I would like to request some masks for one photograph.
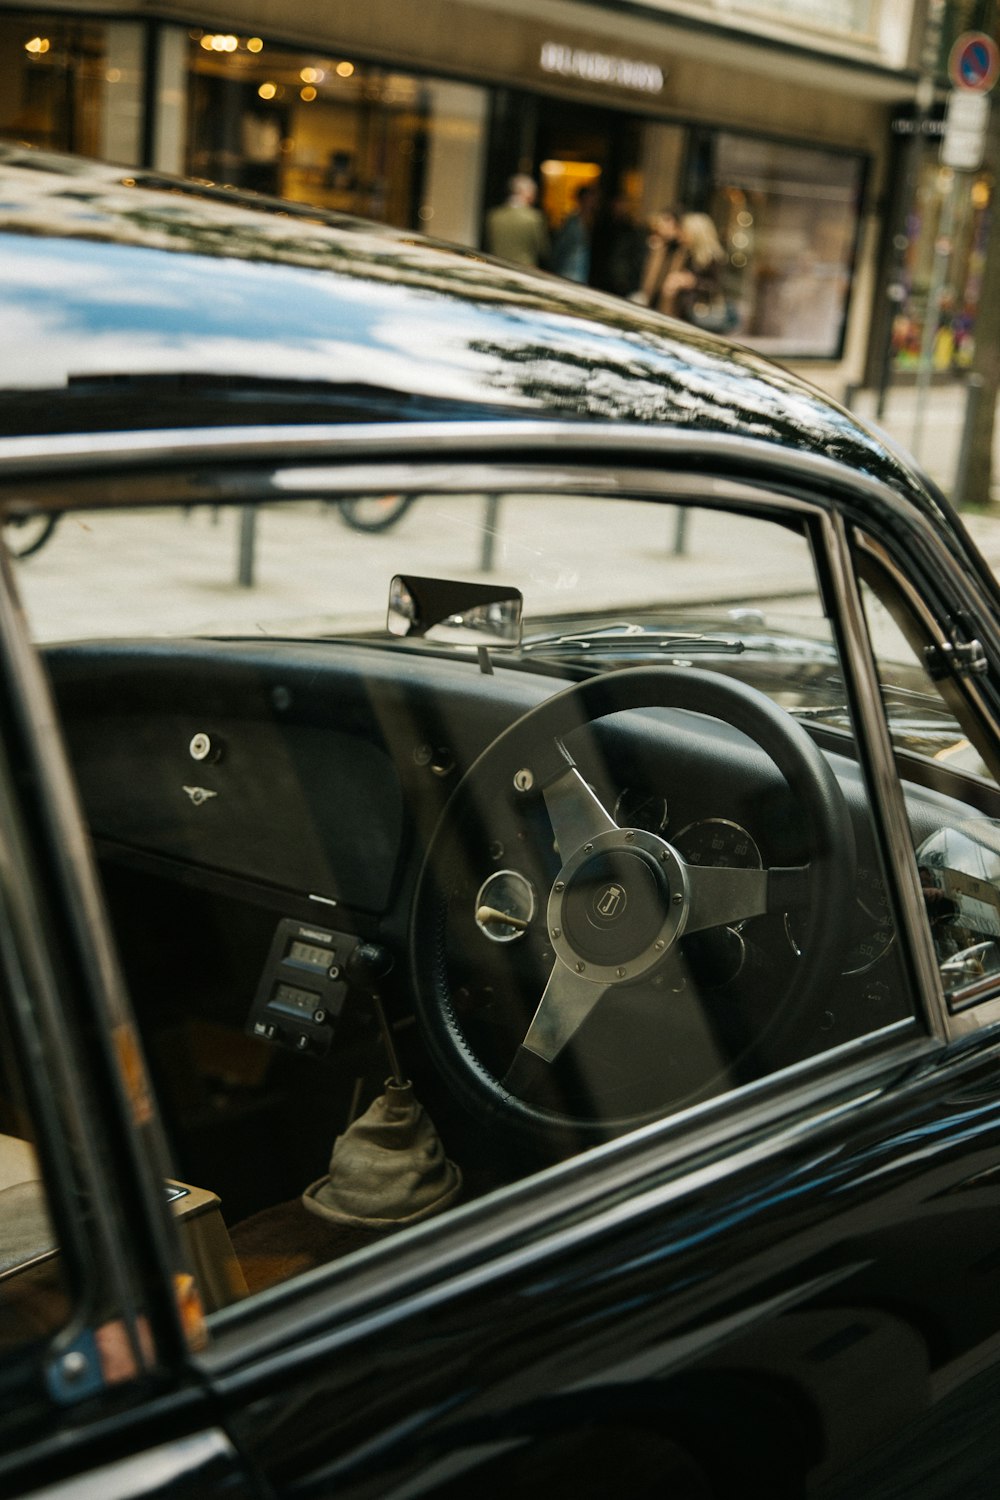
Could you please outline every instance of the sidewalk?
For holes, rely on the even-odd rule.
[[[933,385],[921,394],[913,385],[893,385],[888,389],[883,416],[876,416],[877,391],[867,389],[858,391],[850,408],[866,423],[881,428],[899,445],[906,449],[947,495],[951,495],[956,475],[967,406],[967,388],[962,382],[956,382],[944,385]],[[993,486],[995,500],[1000,500],[1000,419],[994,433]]]
[[[957,382],[946,385],[933,385],[921,396],[913,385],[890,385],[882,418],[875,417],[877,394],[874,390],[860,390],[850,408],[868,424],[878,427],[916,458],[917,462],[949,497],[952,492],[957,469],[966,414],[967,392],[963,383]],[[992,494],[997,508],[997,516],[963,512],[963,521],[996,573],[1000,576],[1000,416],[999,412],[994,437]]]

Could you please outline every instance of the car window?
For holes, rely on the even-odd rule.
[[[881,596],[863,578],[861,582],[862,601],[874,649],[878,675],[890,736],[896,748],[961,773],[966,773],[996,785],[995,777],[979,750],[966,727],[960,701],[942,690],[941,677],[932,676],[926,652],[934,650],[934,644],[915,619],[907,631],[899,623],[899,605],[892,609],[885,594]]]
[[[336,470],[275,469],[266,484],[286,502],[70,512],[17,566],[17,582],[48,671],[179,1183],[210,1199],[211,1231],[199,1240],[202,1299],[210,1310],[347,1255],[657,1120],[686,1113],[908,1026],[915,1010],[842,670],[835,604],[817,582],[818,521],[808,511],[744,487],[698,482],[507,474],[504,489],[441,482],[345,488]],[[399,640],[385,630],[392,579],[459,581],[474,606]],[[474,629],[476,589],[523,594],[521,641],[497,648]],[[245,473],[216,487],[238,497]],[[936,803],[919,811],[929,827],[942,817]]]
[[[953,632],[935,624],[886,563],[877,546],[861,541],[861,596],[873,647],[888,726],[903,777],[926,787],[923,798],[909,797],[906,801],[923,899],[945,994],[953,1011],[980,1002],[1000,986],[1000,800],[991,745],[961,687],[961,673],[949,670],[940,646]],[[950,815],[927,821],[923,813],[933,795]]]

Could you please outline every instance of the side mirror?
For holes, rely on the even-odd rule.
[[[396,574],[390,585],[387,625],[390,634],[402,637],[429,637],[435,640],[476,647],[515,647],[520,643],[523,597],[517,589],[480,583]]]

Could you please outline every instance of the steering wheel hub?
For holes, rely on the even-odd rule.
[[[569,859],[552,889],[548,909],[549,933],[557,955],[574,971],[601,983],[639,977],[659,963],[682,929],[686,910],[686,882],[683,866],[669,845],[657,836],[637,829],[615,829],[594,836]]]

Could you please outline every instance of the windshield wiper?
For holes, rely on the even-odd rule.
[[[604,655],[636,655],[665,651],[672,655],[675,650],[681,654],[698,653],[740,654],[746,650],[745,642],[740,638],[678,632],[641,626],[627,622],[616,622],[594,629],[532,638],[521,643],[521,654],[540,654],[546,656],[571,656],[589,652]]]

